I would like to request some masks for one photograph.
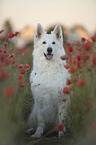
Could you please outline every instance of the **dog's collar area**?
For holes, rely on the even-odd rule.
[[[53,56],[53,54],[45,54],[44,52],[44,56],[45,56],[47,60],[51,60]]]

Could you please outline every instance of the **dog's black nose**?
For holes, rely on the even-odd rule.
[[[50,47],[47,48],[48,53],[51,53],[52,52],[52,48]]]

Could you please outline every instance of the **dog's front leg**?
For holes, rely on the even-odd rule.
[[[38,112],[38,124],[35,134],[34,134],[30,137],[39,138],[43,135],[45,126],[42,113],[39,111]]]
[[[38,126],[36,131],[35,134],[34,134],[30,137],[36,138],[40,138],[42,135],[44,131],[45,125],[44,123],[38,123]]]

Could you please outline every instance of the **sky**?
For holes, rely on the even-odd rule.
[[[19,30],[23,29],[26,26],[32,26],[36,27],[37,23],[41,23],[43,26],[44,27],[50,26],[53,24],[59,23],[69,28],[76,24],[78,24],[82,25],[91,33],[93,33],[95,30],[96,32],[96,0],[0,0],[0,30],[5,20],[10,19],[14,25],[15,28]]]

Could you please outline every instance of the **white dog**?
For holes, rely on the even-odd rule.
[[[65,97],[62,93],[63,88],[66,86],[66,82],[69,77],[68,71],[64,68],[64,64],[66,64],[66,61],[61,60],[61,58],[59,58],[65,54],[65,52],[63,46],[63,39],[61,27],[60,25],[57,25],[53,31],[49,34],[46,33],[41,25],[42,24],[38,24],[36,28],[34,39],[34,43],[33,60],[33,69],[31,73],[30,79],[31,85],[31,89],[34,99],[34,106],[31,113],[29,117],[29,121],[32,123],[34,122],[32,121],[38,122],[37,127],[35,134],[32,135],[32,137],[36,137],[39,138],[44,133],[45,125],[48,123],[54,123],[54,125],[58,124],[59,123],[64,123],[64,116],[66,116],[66,108],[64,109],[62,99]],[[62,132],[61,130],[59,133],[59,137],[62,133]]]

